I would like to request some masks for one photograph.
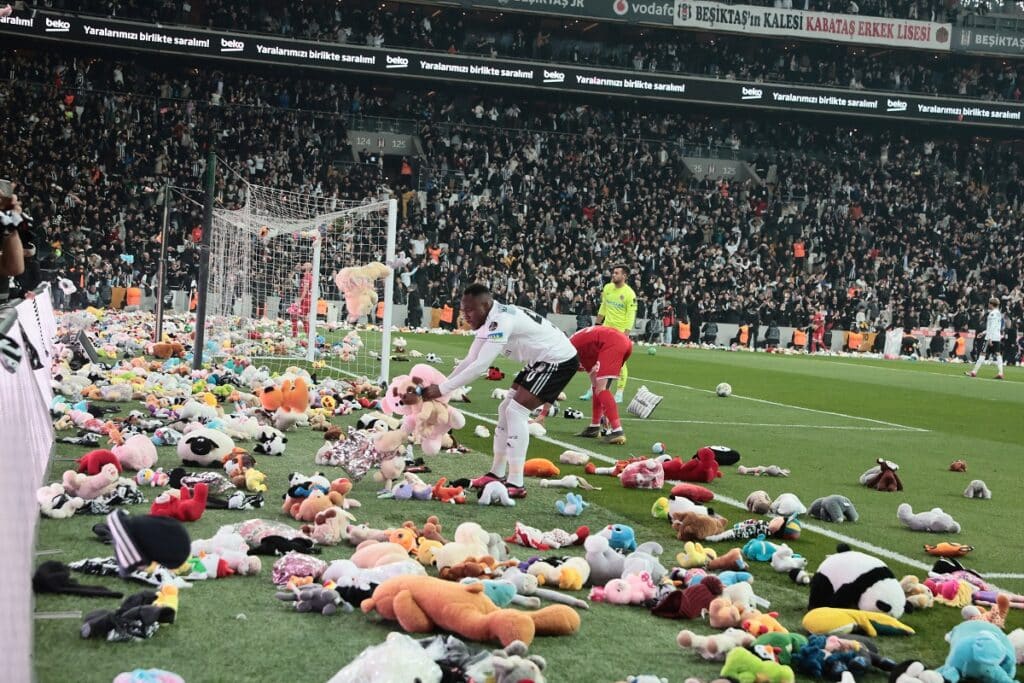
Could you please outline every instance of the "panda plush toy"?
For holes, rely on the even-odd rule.
[[[809,610],[821,607],[853,609],[882,613],[899,620],[906,610],[906,599],[903,589],[893,573],[881,560],[866,554],[852,550],[846,544],[840,544],[835,554],[827,555],[810,581]]]
[[[180,439],[177,445],[177,452],[184,465],[204,467],[219,467],[226,456],[233,452],[235,445],[231,438],[222,432],[204,427],[190,432]]]
[[[288,440],[281,431],[269,426],[262,426],[259,430],[256,436],[256,444],[253,449],[255,452],[267,455],[280,456],[284,454],[286,446]]]

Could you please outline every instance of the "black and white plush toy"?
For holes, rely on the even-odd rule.
[[[222,432],[212,429],[203,427],[192,431],[181,438],[177,445],[177,452],[183,464],[204,467],[219,467],[225,457],[232,453],[235,447],[233,440]]]
[[[261,426],[256,436],[256,444],[253,449],[255,452],[267,455],[279,456],[284,454],[286,446],[288,440],[281,431],[269,426]]]
[[[708,446],[714,453],[716,461],[719,466],[729,466],[734,465],[740,461],[740,453],[734,449],[727,446],[717,445]]]
[[[835,554],[828,555],[822,562],[810,582],[809,610],[821,607],[830,607],[862,610],[883,613],[897,619],[903,615],[906,608],[906,599],[903,589],[891,570],[879,559],[851,549],[846,544],[839,544]]]

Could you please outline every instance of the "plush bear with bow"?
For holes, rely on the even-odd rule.
[[[709,448],[705,447],[698,450],[691,460],[683,463],[681,467],[676,468],[674,473],[679,481],[709,483],[722,476],[714,451]]]
[[[429,364],[416,364],[407,375],[401,375],[393,379],[381,403],[381,409],[387,413],[397,413],[403,416],[400,430],[391,438],[401,443],[410,435],[419,443],[424,453],[437,454],[441,450],[445,435],[453,429],[460,429],[465,426],[465,418],[460,411],[448,405],[448,399],[444,397],[434,400],[422,400],[421,393],[423,388],[435,384],[440,384],[448,378]]]

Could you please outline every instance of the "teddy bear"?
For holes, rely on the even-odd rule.
[[[466,499],[463,486],[446,486],[448,480],[442,476],[435,484],[432,489],[432,498],[443,503],[466,504]]]
[[[345,300],[348,322],[353,323],[357,322],[360,318],[368,315],[373,311],[378,302],[375,282],[390,277],[392,270],[386,265],[376,260],[363,265],[343,268],[334,276],[335,283]]]
[[[358,546],[350,559],[357,567],[364,568],[378,567],[395,562],[402,562],[409,559],[408,550],[401,545],[389,541],[381,542],[366,540]]]
[[[372,597],[362,602],[361,608],[364,613],[375,611],[386,619],[398,622],[405,631],[423,633],[439,628],[475,641],[497,640],[505,648],[517,639],[527,645],[531,644],[535,635],[569,635],[579,630],[580,618],[576,611],[564,605],[554,605],[528,612],[498,608],[484,593],[484,587],[479,583],[466,584],[449,582],[430,576],[399,576],[383,581],[374,591]]]
[[[77,471],[79,473],[90,475],[94,475],[99,473],[105,464],[113,464],[119,473],[122,472],[122,467],[121,462],[115,453],[110,450],[104,449],[96,449],[85,454],[76,461]]]
[[[695,503],[700,504],[711,502],[714,498],[714,493],[708,488],[692,483],[676,483],[670,491],[670,496],[685,498]]]
[[[438,570],[454,565],[470,557],[480,557],[488,555],[489,534],[478,524],[474,522],[464,522],[455,529],[453,541],[434,551],[434,559]]]
[[[68,494],[87,500],[93,500],[113,490],[119,480],[119,472],[115,465],[109,463],[102,466],[99,473],[95,475],[88,475],[77,473],[71,470],[65,471],[62,478],[62,484]]]
[[[149,350],[149,354],[159,359],[164,360],[171,358],[183,358],[185,354],[185,348],[180,342],[174,341],[166,342],[165,341],[151,343]]]
[[[340,595],[336,590],[327,588],[320,584],[313,583],[290,590],[277,592],[275,596],[278,600],[294,603],[295,611],[302,612],[318,613],[325,616],[330,616],[337,613],[339,609],[348,612],[352,611],[353,607],[342,599]]]
[[[606,537],[599,535],[591,535],[584,541],[585,557],[590,568],[589,584],[604,586],[612,579],[622,577],[625,557],[611,548],[609,541]]]
[[[419,443],[425,454],[438,454],[443,446],[445,437],[450,430],[465,427],[465,418],[460,411],[448,405],[448,397],[424,402],[420,396],[422,389],[427,386],[444,382],[448,377],[428,364],[417,364],[411,368],[409,374],[395,377],[391,382],[381,402],[381,410],[387,413],[397,413],[402,415],[402,422],[397,434],[385,438],[385,447],[395,447],[409,436]]]
[[[268,425],[260,427],[255,437],[256,443],[253,448],[254,452],[274,456],[280,456],[284,454],[288,439],[281,431]]]
[[[807,513],[807,508],[794,493],[782,493],[774,500],[769,507],[770,514],[786,517]]]
[[[317,514],[325,511],[334,506],[342,507],[344,500],[343,496],[334,492],[325,493],[319,489],[315,489],[305,498],[292,504],[289,514],[295,519],[310,523],[314,522]]]
[[[481,681],[492,681],[496,683],[545,683],[545,678],[542,673],[546,667],[546,661],[538,655],[527,655],[528,648],[526,644],[520,641],[514,641],[502,650],[494,650],[489,658],[471,664],[465,672],[466,680]]]
[[[396,479],[401,476],[405,468],[405,459],[404,455],[396,455],[396,456],[384,459],[380,462],[379,471],[374,473],[374,480],[383,484],[383,490],[390,491],[393,487]]]
[[[618,476],[624,488],[655,489],[662,489],[665,479],[665,474],[661,464],[656,460],[651,458],[627,465]]]
[[[590,505],[581,496],[572,492],[568,492],[563,500],[558,500],[554,503],[559,514],[565,516],[580,516],[585,508]]]
[[[221,465],[224,458],[235,451],[235,445],[232,439],[222,432],[204,427],[200,427],[189,432],[178,441],[176,448],[183,465],[190,465],[202,467],[217,467]]]
[[[711,448],[703,447],[688,461],[684,463],[673,472],[672,479],[677,481],[710,483],[715,479],[723,476],[716,459],[714,452]]]
[[[723,532],[729,524],[728,520],[719,515],[703,515],[693,512],[671,515],[672,527],[680,541],[699,541]]]
[[[988,499],[992,499],[992,493],[983,480],[976,479],[971,481],[964,491],[962,495],[966,498]]]
[[[550,558],[532,563],[526,573],[537,577],[539,586],[556,586],[564,590],[580,590],[589,579],[590,575],[590,566],[584,558],[576,556],[567,558]]]
[[[856,522],[859,518],[857,511],[850,499],[844,496],[835,494],[815,499],[810,506],[808,513],[813,517],[828,522],[841,523],[845,521]]]
[[[738,647],[731,650],[727,655],[723,666],[719,673],[721,677],[737,680],[743,683],[752,683],[756,680],[760,683],[792,683],[795,679],[795,674],[789,666],[780,664],[774,661],[765,661],[746,648]]]
[[[316,514],[311,524],[301,525],[300,531],[319,545],[336,545],[348,538],[347,532],[350,522],[354,522],[355,518],[348,512],[336,506],[333,506]]]
[[[763,490],[756,490],[749,494],[745,501],[746,508],[749,512],[757,514],[766,514],[770,508],[773,501],[767,492]]]
[[[963,678],[984,681],[991,683],[1013,683],[1016,673],[1016,654],[1012,643],[1003,631],[996,626],[985,621],[973,620],[964,622],[956,626],[947,634],[950,650],[945,662],[937,671],[945,680],[955,683]]]
[[[70,518],[86,504],[81,497],[68,495],[63,485],[59,482],[37,489],[36,497],[42,516],[57,519]]]
[[[624,578],[611,579],[603,587],[597,586],[592,588],[588,597],[593,602],[608,602],[612,604],[642,604],[653,599],[657,591],[649,573],[643,572],[639,574],[632,574]]]
[[[197,483],[192,491],[186,486],[181,486],[179,491],[169,490],[156,498],[151,505],[150,514],[156,516],[163,516],[172,517],[183,522],[196,521],[201,518],[206,508],[208,493],[208,486],[204,483]]]
[[[704,659],[710,661],[724,661],[728,652],[737,647],[747,647],[753,643],[756,638],[747,632],[736,628],[727,628],[724,632],[707,636],[699,635],[687,629],[681,630],[677,636],[677,643],[681,648],[695,651]]]
[[[884,492],[888,492],[903,491],[903,486],[897,472],[899,468],[897,464],[879,457],[876,461],[876,465],[870,468],[862,474],[859,480],[862,485]]]
[[[905,502],[898,506],[897,517],[901,523],[915,531],[924,531],[936,533],[959,533],[962,527],[947,513],[940,508],[934,508],[930,511],[914,514],[911,506]]]

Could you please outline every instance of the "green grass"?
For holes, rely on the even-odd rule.
[[[645,453],[654,441],[665,441],[671,453],[687,457],[703,444],[725,443],[741,451],[745,465],[776,464],[793,470],[786,479],[744,477],[729,468],[711,487],[723,497],[741,500],[752,490],[763,487],[773,495],[793,491],[807,504],[820,495],[838,492],[851,498],[862,515],[859,524],[820,525],[919,562],[932,563],[920,546],[948,538],[976,546],[965,563],[983,572],[1021,572],[1018,487],[1024,472],[1023,371],[1010,367],[1005,383],[965,379],[962,365],[918,364],[662,349],[652,357],[639,348],[630,363],[629,397],[641,383],[667,397],[649,421],[626,419],[629,445],[617,448],[575,438],[582,422],[550,418],[548,437],[614,457]],[[142,644],[117,644],[80,640],[77,619],[36,621],[36,667],[39,681],[96,681],[109,681],[118,671],[157,666],[176,671],[190,681],[325,680],[369,644],[379,643],[393,626],[356,613],[327,618],[296,614],[274,599],[268,564],[261,576],[201,582],[182,592],[178,620]],[[549,680],[605,682],[643,671],[678,680],[687,675],[713,678],[717,668],[677,649],[674,636],[681,628],[708,631],[702,623],[657,619],[642,609],[597,605],[583,614],[582,630],[575,637],[538,639],[531,649],[549,660]],[[561,492],[532,486],[528,499],[511,509],[376,500],[374,481],[358,482],[352,495],[364,503],[358,519],[380,528],[438,513],[449,533],[463,520],[476,520],[488,529],[508,534],[517,518],[540,528],[573,528],[578,520],[559,517],[553,507]],[[640,540],[658,540],[666,549],[666,565],[682,547],[666,524],[648,513],[657,493],[623,490],[615,479],[590,477],[604,491],[583,493],[591,504],[580,521],[594,528],[617,520],[633,525]],[[882,638],[882,653],[899,660],[917,656],[936,666],[945,658],[944,632],[959,621],[959,610],[939,606],[904,618],[918,633],[910,638]],[[40,521],[38,547],[64,562],[109,552],[90,536],[95,517]],[[311,471],[320,434],[292,433],[285,458],[260,457],[259,467],[270,475],[271,494],[261,516],[280,519],[279,501],[288,471]],[[772,601],[784,625],[798,630],[807,592],[764,565],[754,566],[756,592]],[[906,500],[918,511],[941,505],[965,529],[957,538],[908,532],[896,521],[895,507]],[[462,439],[478,453],[429,457],[433,478],[478,475],[490,466],[489,443],[472,436],[472,417]],[[906,490],[896,495],[860,488],[856,478],[880,456],[899,462]],[[449,371],[451,359],[462,356],[470,341],[464,337],[407,335],[412,349],[441,354]],[[63,596],[39,596],[37,611],[89,610],[113,605],[114,601]],[[809,558],[811,569],[835,546],[835,540],[807,530],[793,548]],[[189,528],[194,537],[209,537],[223,523],[241,520],[249,513],[208,512]],[[467,411],[493,418],[497,402],[488,397],[496,383],[479,380]],[[966,500],[960,494],[972,478],[983,478],[995,492],[992,501]],[[563,446],[534,439],[529,454],[556,459]],[[577,397],[585,387],[579,375],[568,389],[570,406],[588,409]],[[735,395],[725,400],[708,393],[719,381],[731,382]],[[969,464],[967,475],[947,472],[948,463],[962,456]],[[719,501],[717,508],[734,522],[748,515]],[[1014,592],[1024,592],[1023,581],[1001,578],[994,583]],[[348,556],[350,547],[325,548],[323,559]],[[84,449],[60,445],[57,458],[77,457]],[[896,574],[924,572],[891,559]],[[174,449],[160,449],[163,466],[174,466]],[[69,463],[57,460],[50,468],[54,480]],[[1024,626],[1021,611],[1013,612],[1009,628]],[[84,582],[118,586],[119,581],[84,578]],[[535,552],[513,547],[520,558]],[[582,469],[562,466],[563,474]],[[504,366],[510,378],[518,368]]]

